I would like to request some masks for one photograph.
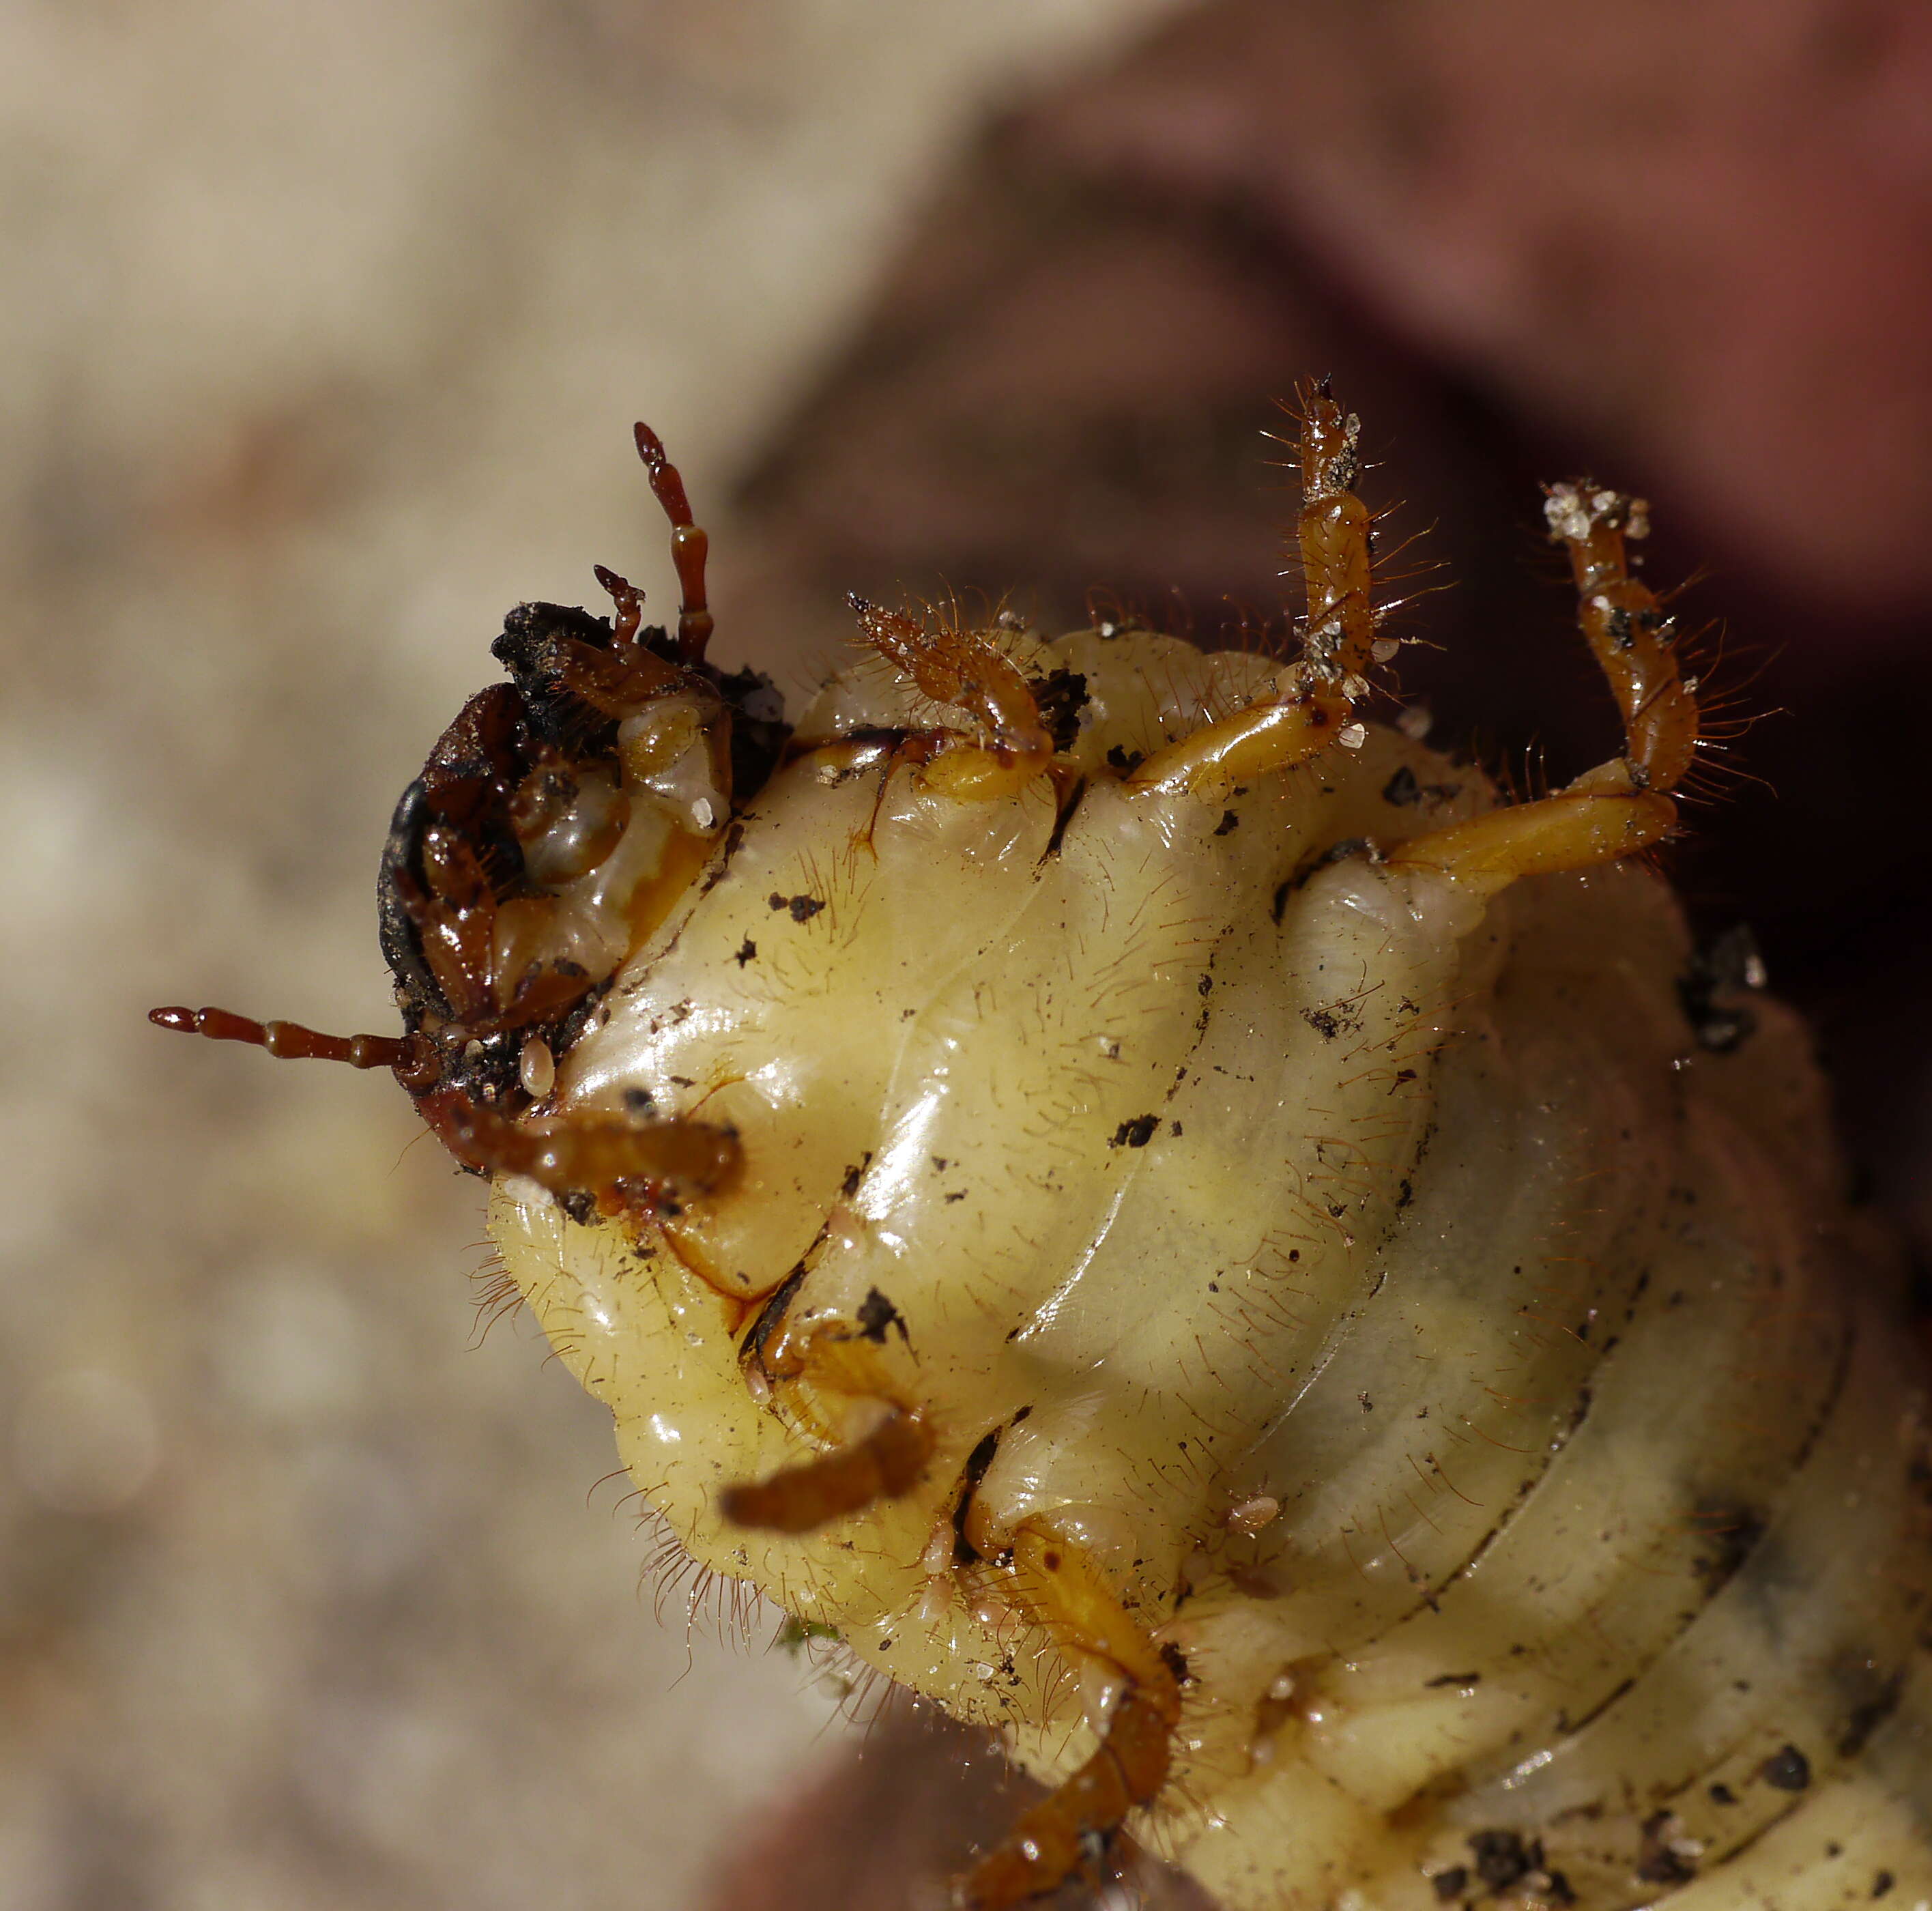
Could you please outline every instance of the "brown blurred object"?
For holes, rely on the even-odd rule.
[[[1442,647],[1404,652],[1403,688],[1436,712],[1436,737],[1530,776],[1564,777],[1610,746],[1612,718],[1574,634],[1563,569],[1541,543],[1538,482],[1589,470],[1653,499],[1652,584],[1714,573],[1679,605],[1688,630],[1721,619],[1708,687],[1754,722],[1672,863],[1704,928],[1747,919],[1766,944],[1774,985],[1813,1013],[1833,1066],[1856,1166],[1922,1243],[1932,1237],[1932,1031],[1918,981],[1932,928],[1932,856],[1916,812],[1932,671],[1926,609],[1932,538],[1932,13],[1910,5],[1736,0],[1712,8],[1333,5],[1229,0],[1184,14],[1125,59],[1059,88],[992,127],[911,231],[862,326],[746,481],[764,568],[743,610],[836,643],[843,592],[1006,594],[1049,628],[1082,621],[1091,593],[1207,641],[1238,640],[1297,607],[1276,574],[1288,491],[1266,462],[1267,397],[1323,371],[1366,422],[1372,503],[1401,500],[1388,542],[1427,532],[1392,568],[1433,593],[1393,627]],[[981,1816],[987,1783],[929,1758],[836,1778],[735,1872],[730,1911],[777,1904],[749,1882],[794,1857],[789,1911],[934,1904],[933,1874],[811,1869],[833,1843]],[[892,1845],[895,1864],[938,1864],[932,1840]]]
[[[1699,508],[1714,542],[1759,556],[1781,583],[1856,610],[1921,605],[1932,580],[1932,13],[1910,0],[1721,0],[1706,6],[1540,6],[1502,0],[1443,8],[1299,5],[1240,0],[1184,23],[1100,86],[1071,92],[1047,136],[1077,168],[1204,201],[1238,200],[1301,242],[1394,330],[1504,392],[1526,416],[1563,422],[1606,458],[1629,458]]]
[[[1006,556],[1015,520],[1031,524],[1034,566],[1066,575],[1142,542],[1136,510],[1156,507],[1188,580],[1241,571],[1227,513],[1210,510],[1204,484],[1245,464],[1214,448],[1285,362],[1391,366],[1399,338],[1432,361],[1420,382],[1469,381],[1529,424],[1636,466],[1696,513],[1701,545],[1748,559],[1782,587],[1858,614],[1922,605],[1932,575],[1932,14],[1901,1],[1739,0],[1700,9],[1532,7],[1516,0],[1434,9],[1226,1],[1182,16],[1125,62],[1062,89],[997,128],[904,248],[862,336],[753,489],[818,491],[816,522],[839,549],[881,490],[892,495],[891,521],[857,537],[860,549]],[[1360,400],[1401,428],[1406,470],[1441,404],[1376,388]]]
[[[731,1911],[814,1911],[820,1906],[848,1911],[945,1911],[951,1901],[947,1883],[1042,1794],[1040,1788],[1013,1774],[982,1736],[944,1718],[933,1708],[896,1700],[879,1716],[864,1740],[839,1766],[766,1823],[743,1828],[740,1844],[722,1873],[714,1903]],[[1147,1911],[1213,1911],[1211,1900],[1182,1875],[1141,1855],[1114,1888],[1118,1902]],[[1039,1904],[1041,1911],[1079,1911],[1095,1904],[1091,1889],[1072,1884]]]

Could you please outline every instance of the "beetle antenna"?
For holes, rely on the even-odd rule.
[[[420,1036],[392,1037],[366,1034],[345,1036],[327,1034],[286,1020],[260,1022],[220,1009],[162,1006],[149,1010],[148,1019],[158,1027],[213,1040],[240,1042],[257,1046],[280,1059],[314,1059],[344,1063],[362,1070],[388,1066],[402,1076],[421,1070],[430,1060],[429,1046]]]
[[[708,535],[694,522],[683,481],[676,467],[668,460],[662,442],[641,420],[634,425],[634,436],[652,489],[672,526],[671,548],[682,593],[678,628],[679,661],[688,666],[702,662],[714,626],[706,596],[705,575]]]

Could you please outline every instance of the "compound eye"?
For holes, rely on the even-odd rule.
[[[631,804],[614,777],[599,766],[542,766],[524,779],[512,800],[510,814],[530,878],[542,886],[556,889],[599,866],[614,850],[630,817]]]

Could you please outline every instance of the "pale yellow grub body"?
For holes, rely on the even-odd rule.
[[[1679,1911],[1932,1904],[1932,1694],[1922,1393],[1887,1276],[1853,1226],[1803,1032],[1773,1001],[1753,997],[1754,1031],[1728,1053],[1700,1044],[1678,990],[1692,952],[1663,880],[1630,862],[1486,886],[1390,856],[1402,841],[1498,808],[1480,774],[1372,722],[1289,768],[1167,791],[1130,785],[1136,760],[1266,694],[1280,667],[1134,631],[1001,640],[1030,679],[1076,672],[1086,690],[1072,746],[1016,791],[967,799],[855,733],[933,723],[935,709],[875,658],[836,679],[801,722],[794,755],[738,812],[683,898],[628,955],[591,1025],[538,1077],[539,1117],[650,1112],[736,1128],[745,1168],[734,1190],[658,1219],[578,1221],[531,1181],[499,1178],[490,1223],[509,1270],[572,1370],[610,1409],[631,1473],[696,1559],[843,1637],[859,1660],[1001,1733],[1028,1768],[1052,1780],[1086,1755],[1109,1681],[1025,1618],[1007,1558],[1016,1528],[1043,1526],[1080,1547],[1184,1674],[1170,1782],[1132,1828],[1238,1911],[1534,1902],[1601,1911],[1666,1899]],[[914,1490],[798,1537],[728,1526],[719,1493],[862,1437],[893,1404],[917,1412],[934,1445]],[[755,1329],[767,1355],[847,1351],[774,1388],[743,1348]]]
[[[377,892],[404,1033],[344,1037],[213,1009],[152,1011],[163,1026],[394,1072],[459,1162],[494,1180],[490,1226],[511,1275],[585,1387],[609,1406],[633,1477],[690,1555],[1004,1741],[1052,1786],[958,1887],[964,1911],[1010,1911],[1103,1865],[1124,1822],[1238,1910],[1820,1911],[1880,1903],[1932,1910],[1932,1483],[1924,1373],[1887,1255],[1849,1209],[1806,1040],[1750,961],[1698,952],[1645,850],[1667,839],[1709,734],[1667,605],[1637,573],[1643,503],[1586,480],[1550,488],[1546,515],[1571,561],[1580,628],[1623,719],[1624,753],[1533,801],[1504,802],[1478,773],[1368,718],[1382,637],[1355,420],[1320,383],[1299,394],[1300,656],[1290,664],[1106,626],[1046,643],[1009,621],[980,632],[854,600],[867,655],[788,730],[761,681],[709,664],[704,534],[656,435],[636,428],[682,590],[676,635],[643,628],[637,590],[602,572],[617,617],[522,605],[494,647],[511,674],[465,704],[397,807]]]

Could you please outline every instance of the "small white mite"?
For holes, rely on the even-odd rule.
[[[1291,667],[1108,623],[1047,642],[1010,620],[980,631],[855,604],[868,649],[788,730],[766,684],[706,663],[703,535],[654,436],[638,443],[671,522],[684,602],[676,637],[640,627],[639,593],[601,572],[619,616],[524,605],[495,646],[512,676],[466,706],[400,805],[383,862],[382,940],[406,1007],[404,1036],[338,1038],[214,1011],[157,1010],[165,1025],[396,1071],[460,1162],[494,1178],[491,1232],[560,1354],[613,1413],[627,1465],[691,1554],[960,1716],[998,1726],[1053,1791],[959,1886],[963,1905],[1000,1911],[1100,1868],[1121,1826],[1190,1868],[1231,1911],[1420,1911],[1445,1904],[1720,1911],[1932,1902],[1932,1574],[1923,1377],[1882,1263],[1847,1214],[1807,1041],[1744,946],[1694,952],[1666,886],[1634,857],[1670,833],[1702,726],[1666,615],[1625,559],[1643,506],[1587,482],[1552,488],[1549,522],[1574,560],[1583,632],[1622,712],[1626,753],[1540,800],[1506,803],[1476,770],[1425,748],[1426,716],[1369,721],[1364,675],[1394,653],[1377,630],[1354,421],[1319,386],[1302,394],[1303,654]]]
[[[532,1102],[543,1101],[549,1095],[556,1082],[556,1062],[550,1048],[541,1037],[533,1036],[525,1042],[519,1054],[519,1082],[524,1093]]]
[[[1229,1532],[1244,1539],[1253,1538],[1280,1514],[1280,1503],[1270,1496],[1261,1495],[1244,1500],[1230,1509],[1226,1518]]]

